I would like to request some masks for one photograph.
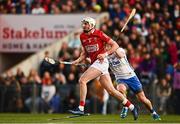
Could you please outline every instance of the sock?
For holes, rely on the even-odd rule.
[[[80,101],[80,105],[79,103],[80,106],[85,106],[85,102],[84,101]]]
[[[81,111],[84,111],[85,102],[84,101],[80,101],[79,108]]]
[[[134,105],[129,101],[130,100],[124,99],[122,103],[123,105],[127,107],[132,111],[134,109]]]
[[[80,104],[78,108],[82,111],[84,111],[84,106],[80,106]]]

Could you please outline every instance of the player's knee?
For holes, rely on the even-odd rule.
[[[127,93],[126,92],[126,86],[122,85],[124,84],[120,84],[117,86],[117,90],[123,94]]]
[[[79,84],[81,85],[85,85],[86,84],[86,80],[85,80],[82,78],[79,79]]]
[[[144,96],[139,96],[138,99],[140,102],[145,102],[147,98]]]

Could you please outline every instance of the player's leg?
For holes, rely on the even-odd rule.
[[[126,97],[127,88],[126,84],[122,83],[120,83],[116,86],[118,91],[120,92]]]
[[[140,81],[137,76],[135,76],[126,80],[129,88],[135,93],[139,101],[141,101],[152,114],[153,118],[156,120],[160,120],[160,116],[155,112],[149,99],[147,99],[142,88],[142,85]]]
[[[127,87],[125,83],[119,83],[117,86],[117,90],[120,92],[127,98],[126,95],[127,91]],[[127,117],[128,111],[128,107],[124,106],[123,107],[121,111],[120,116],[122,118],[123,118]]]
[[[85,103],[87,92],[87,84],[90,80],[94,79],[99,76],[101,75],[101,71],[100,71],[97,69],[93,67],[89,67],[82,75],[79,80],[80,90],[80,100],[79,107],[74,110],[70,110],[69,112],[73,113],[71,114],[76,114],[83,115],[84,113],[84,109]]]
[[[159,116],[153,108],[151,101],[145,96],[144,91],[142,91],[138,93],[137,92],[136,96],[140,102],[142,102],[145,106],[150,112],[151,113],[154,120],[161,120],[160,116]]]
[[[109,73],[107,74],[101,75],[100,78],[100,82],[102,86],[106,89],[109,94],[115,97],[119,100],[122,101],[122,104],[127,107],[132,111],[134,118],[135,121],[138,117],[138,114],[137,109],[124,95],[114,88],[114,87],[111,80]]]
[[[91,67],[87,69],[82,75],[79,80],[80,90],[80,101],[81,101],[85,102],[87,91],[87,83],[91,80],[96,78],[101,75],[101,71],[100,71],[95,68]]]
[[[149,111],[152,111],[153,108],[151,103],[149,99],[147,99],[143,91],[142,91],[138,93],[137,92],[136,96],[139,101],[142,102]]]

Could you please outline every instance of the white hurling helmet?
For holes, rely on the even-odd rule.
[[[96,23],[95,19],[94,19],[90,17],[87,17],[83,18],[84,19],[80,22],[84,23],[82,22],[87,22],[92,26],[91,29],[95,27]]]

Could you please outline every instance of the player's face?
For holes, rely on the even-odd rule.
[[[91,28],[91,27],[89,23],[84,21],[83,23],[82,21],[82,27],[84,32],[89,32]]]

